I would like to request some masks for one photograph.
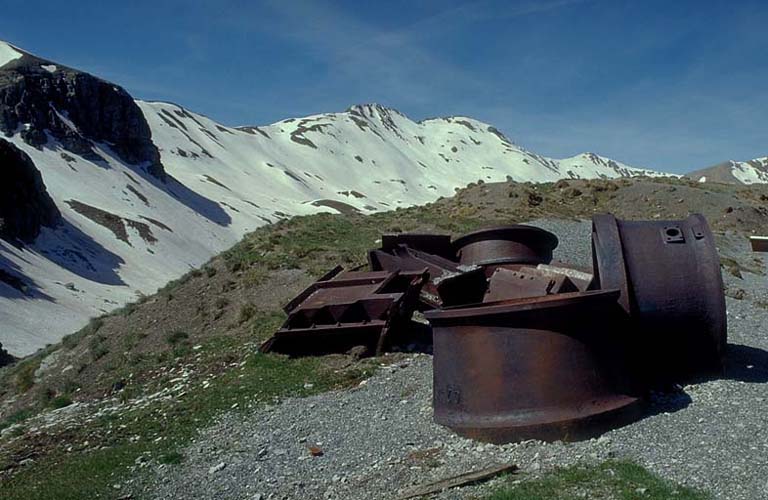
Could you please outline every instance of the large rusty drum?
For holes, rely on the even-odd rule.
[[[512,442],[532,438],[551,440],[573,440],[589,437],[633,419],[638,414],[639,400],[633,396],[632,377],[625,370],[625,346],[621,344],[621,329],[626,316],[617,304],[618,290],[569,293],[485,304],[466,308],[452,308],[424,313],[433,327],[434,351],[434,375],[433,400],[435,421],[466,437],[494,443]]]
[[[645,357],[644,364],[653,366],[650,378],[657,381],[675,381],[708,371],[722,370],[727,340],[727,325],[725,303],[719,257],[706,219],[701,215],[692,215],[683,220],[655,221],[626,221],[607,214],[594,216],[592,239],[595,277],[601,289],[620,289],[619,303],[632,318],[639,336],[638,343],[644,348],[637,353]]]

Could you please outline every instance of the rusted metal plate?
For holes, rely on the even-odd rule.
[[[762,236],[751,236],[750,239],[751,247],[753,252],[768,252],[768,237]]]
[[[557,247],[558,241],[555,235],[540,228],[524,225],[513,225],[509,226],[486,229],[466,234],[455,240],[453,244],[460,262],[465,265],[483,265],[507,263],[530,264],[549,263],[552,259],[552,251]]]
[[[482,302],[492,302],[510,299],[517,299],[529,297],[537,297],[555,294],[580,291],[567,275],[545,271],[529,267],[516,270],[497,268],[488,281],[488,286]]]
[[[594,276],[591,269],[586,269],[569,264],[559,262],[550,264],[539,264],[536,268],[541,271],[547,273],[559,274],[567,276],[580,291],[586,291],[594,289]]]
[[[626,315],[617,304],[618,291],[595,291],[563,294],[491,303],[476,307],[446,309],[424,313],[433,327],[434,349],[433,373],[434,379],[433,401],[436,422],[470,438],[497,443],[509,442],[532,438],[550,440],[573,440],[593,436],[609,426],[615,427],[636,417],[639,400],[633,396],[632,379],[623,362],[625,351],[616,330],[621,328]]]
[[[381,250],[369,250],[368,261],[372,271],[382,270],[393,271],[418,271],[426,268],[429,274],[429,280],[424,284],[420,298],[425,308],[434,308],[442,305],[437,288],[437,282],[443,277],[461,273],[459,263],[451,261],[441,256],[415,250],[405,245],[398,245],[390,248],[388,252]]]
[[[727,323],[720,263],[712,234],[704,217],[700,215],[693,215],[683,220],[659,221],[619,221],[609,214],[593,217],[593,236],[595,272],[601,288],[618,288],[622,292],[619,301],[632,318],[635,330],[643,339],[642,345],[646,362],[653,358],[653,366],[649,368],[647,375],[651,380],[662,382],[687,378],[705,371],[718,371],[722,369],[727,339]]]
[[[365,346],[369,352],[380,352],[388,347],[390,328],[401,329],[414,310],[420,289],[427,277],[426,270],[412,271],[343,272],[337,267],[307,288],[286,306],[288,317],[279,331],[259,348],[263,352],[276,352],[293,355],[321,354],[335,352],[343,352],[355,346]]]
[[[630,296],[629,292],[626,266],[623,255],[621,239],[615,217],[609,214],[599,214],[592,217],[592,243],[593,269],[595,280],[602,289],[616,289],[620,290],[619,302],[626,312],[630,312],[629,300]]]

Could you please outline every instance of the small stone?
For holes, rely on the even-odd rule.
[[[309,446],[308,449],[309,452],[312,457],[320,457],[324,455],[324,451],[318,446]]]
[[[645,494],[648,490],[647,488],[641,487],[635,489],[635,492],[642,495],[643,494]]]
[[[209,468],[208,473],[210,474],[214,474],[221,471],[222,470],[227,466],[224,462],[220,462],[220,463],[216,465]]]

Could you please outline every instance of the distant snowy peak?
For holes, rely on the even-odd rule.
[[[287,216],[322,211],[353,211],[368,213],[432,201],[440,196],[450,196],[458,188],[477,181],[498,182],[509,180],[528,182],[545,182],[568,178],[608,178],[638,175],[661,175],[650,170],[638,169],[592,153],[587,153],[563,160],[546,158],[518,146],[492,126],[468,117],[435,118],[416,122],[397,110],[377,104],[355,105],[343,112],[284,119],[271,125],[228,127],[173,103],[137,101],[150,127],[166,171],[186,186],[222,205],[235,222],[273,222]]]
[[[697,170],[685,175],[690,178],[699,182],[717,182],[733,184],[745,184],[768,183],[768,156],[747,161],[735,161],[731,160],[703,169]]]

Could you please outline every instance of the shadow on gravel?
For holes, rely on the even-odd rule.
[[[749,383],[768,383],[768,351],[753,347],[736,344],[728,344],[726,356],[724,373],[690,380],[686,383],[701,383],[714,380],[731,380]],[[638,420],[664,413],[672,413],[686,408],[692,401],[691,397],[678,386],[672,386],[650,394],[648,402]]]
[[[647,404],[639,420],[656,415],[664,413],[673,413],[687,407],[691,404],[692,399],[688,394],[681,390],[670,390],[663,392],[655,392],[651,393]]]
[[[721,378],[728,380],[732,380],[753,383],[768,383],[768,351],[761,349],[748,346],[729,343],[727,347],[725,372]]]

